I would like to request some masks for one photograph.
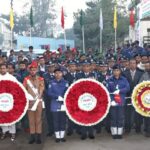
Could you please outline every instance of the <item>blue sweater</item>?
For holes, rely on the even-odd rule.
[[[122,106],[126,104],[125,103],[126,99],[125,98],[128,91],[129,93],[130,88],[129,84],[126,78],[122,76],[121,75],[119,79],[117,79],[113,76],[107,80],[106,83],[107,83],[106,86],[109,92],[112,93],[116,91],[118,86],[118,90],[120,90],[119,96],[120,94],[121,98],[121,103],[118,105]],[[114,99],[114,95],[112,94],[110,94],[111,100],[112,102]]]

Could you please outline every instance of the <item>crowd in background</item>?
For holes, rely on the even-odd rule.
[[[143,130],[146,136],[150,138],[150,122],[149,118],[145,118],[136,112],[131,103],[131,95],[135,86],[144,80],[150,80],[150,45],[144,45],[144,47],[140,47],[138,41],[135,41],[132,45],[128,44],[124,46],[117,49],[116,53],[113,48],[108,50],[104,56],[98,57],[98,55],[91,47],[84,53],[80,52],[75,49],[70,49],[68,46],[66,51],[63,51],[59,48],[57,52],[52,52],[47,48],[43,54],[39,56],[34,53],[34,49],[31,45],[29,48],[29,52],[26,55],[22,49],[17,53],[13,50],[11,50],[9,56],[3,55],[3,52],[1,50],[0,57],[0,74],[3,74],[3,67],[5,66],[8,73],[16,77],[19,82],[24,83],[25,78],[31,75],[31,69],[30,65],[34,60],[37,64],[37,70],[36,74],[41,77],[44,81],[44,85],[43,98],[45,102],[45,106],[46,118],[48,127],[47,132],[47,136],[55,135],[56,142],[65,142],[65,131],[68,136],[70,136],[76,131],[80,135],[82,140],[85,140],[88,136],[91,140],[95,138],[95,132],[100,133],[102,128],[104,127],[108,133],[111,133],[114,139],[122,139],[123,132],[130,133],[132,129],[135,129],[136,133],[142,133]],[[76,125],[65,116],[65,112],[52,113],[56,111],[55,107],[58,107],[58,103],[56,102],[56,98],[51,94],[53,90],[58,94],[57,99],[62,98],[64,93],[62,93],[61,98],[59,97],[60,95],[53,85],[56,81],[54,80],[66,80],[61,84],[65,84],[63,86],[70,85],[74,82],[82,78],[93,78],[105,85],[110,93],[114,92],[120,94],[122,99],[121,104],[113,101],[114,97],[111,96],[112,103],[111,104],[112,107],[109,114],[103,122],[93,127],[81,127]],[[20,122],[15,125],[17,129],[23,129],[27,132],[31,132],[28,118],[27,114]],[[32,134],[30,138],[29,144],[34,143],[34,135]],[[12,140],[15,140],[16,129],[15,133],[9,133],[12,134]],[[1,137],[2,141],[6,136],[3,132]],[[55,127],[59,124],[64,124],[60,127]],[[64,90],[60,88],[61,86],[58,86],[59,91]],[[40,144],[42,140],[38,139],[38,144]],[[62,132],[63,136],[60,137]],[[59,118],[61,120],[56,120]],[[61,83],[57,83],[58,85]]]

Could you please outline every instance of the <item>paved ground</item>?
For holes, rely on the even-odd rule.
[[[54,137],[48,138],[45,137],[44,139],[44,143],[41,145],[35,145],[37,144],[32,145],[28,145],[27,140],[28,142],[28,135],[24,133],[20,133],[17,137],[17,138],[16,142],[12,143],[8,137],[5,141],[0,141],[0,150],[150,150],[150,138],[146,138],[142,135],[138,135],[134,133],[127,135],[124,136],[124,139],[120,140],[114,140],[111,138],[112,137],[105,132],[98,135],[97,135],[95,140],[90,140],[88,139],[84,141],[81,141],[78,135],[75,135],[71,137],[67,137],[67,141],[66,143],[62,143],[56,144],[54,140]]]
[[[46,137],[46,132],[47,126],[44,120],[45,116],[43,116],[43,129],[44,133],[42,138],[43,142],[41,145],[33,144],[34,145],[29,145],[28,142],[29,134],[23,132],[19,132],[17,135],[16,141],[13,143],[11,142],[9,137],[3,141],[0,141],[0,150],[150,150],[150,138],[147,138],[145,137],[141,134],[132,133],[128,135],[124,135],[124,138],[121,140],[114,140],[110,137],[112,136],[108,134],[104,131],[100,134],[96,135],[96,137],[94,140],[90,140],[88,139],[84,141],[82,141],[80,140],[80,136],[76,134],[70,137],[66,136],[67,142],[65,143],[55,143],[55,141],[54,137]]]
[[[113,140],[110,135],[102,133],[103,134],[98,135],[95,140],[89,140],[89,139],[85,141],[81,141],[78,136],[74,136],[74,137],[67,138],[67,142],[65,143],[56,144],[56,143],[51,140],[53,139],[46,139],[46,141],[44,145],[43,150],[50,150],[48,149],[55,150],[150,150],[150,139],[146,138],[142,135],[140,135],[132,134],[127,136],[126,134],[124,137],[124,139],[120,140]]]

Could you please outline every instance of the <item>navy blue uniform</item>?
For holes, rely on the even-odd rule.
[[[130,89],[129,83],[128,82],[126,78],[122,76],[119,77],[119,79],[116,79],[113,75],[111,78],[107,80],[107,85],[106,85],[108,90],[110,93],[114,93],[117,89],[118,87],[120,98],[120,103],[119,103],[115,100],[115,96],[114,94],[110,94],[111,100],[112,101],[116,101],[117,106],[112,106],[111,109],[110,113],[111,115],[111,131],[113,136],[120,135],[118,136],[122,136],[123,132],[124,122],[125,113],[124,115],[124,106],[126,102],[126,99],[125,98],[127,93]]]
[[[50,83],[54,78],[54,74],[53,73],[49,74],[51,73],[46,73],[42,76],[44,77],[45,85],[44,99],[45,103],[45,110],[47,122],[48,128],[48,134],[51,135],[54,133],[53,125],[53,121],[52,112],[51,112],[49,107],[50,107],[51,103],[51,99],[48,95],[47,93],[48,87],[48,86]]]
[[[58,101],[58,98],[59,96],[64,97],[64,95],[69,85],[67,81],[63,79],[62,79],[59,81],[58,81],[55,79],[51,81],[48,88],[48,94],[51,98],[51,104],[50,109],[53,115],[54,131],[57,132],[61,131],[65,131],[66,125],[66,116],[65,112],[58,111],[60,110],[62,105],[63,105],[63,102]]]

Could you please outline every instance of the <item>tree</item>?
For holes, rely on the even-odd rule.
[[[51,35],[52,33],[50,32],[53,32],[53,28],[55,27],[55,23],[54,21],[56,18],[56,14],[54,9],[55,1],[53,0],[33,0],[33,21],[34,25],[33,30],[34,30],[33,34],[36,36],[43,37],[47,37]]]
[[[51,37],[53,34],[53,30],[55,27],[55,21],[54,21],[56,17],[54,8],[55,2],[54,0],[33,0],[33,7],[32,5],[33,11],[33,23],[34,23],[32,31],[32,36],[47,37]],[[16,34],[23,35],[24,33],[27,35],[29,35],[30,29],[30,8],[31,4],[28,2],[24,4],[23,9],[24,10],[22,15],[21,16],[15,13],[14,14],[14,23],[15,21],[14,31]],[[1,17],[8,20],[9,22],[9,15],[2,15]],[[7,26],[9,26],[8,24]]]
[[[84,13],[85,33],[85,40],[86,48],[88,47],[92,47],[98,50],[100,42],[99,44],[100,33],[99,30],[100,30],[99,25],[99,18],[100,8],[102,8],[103,14],[104,29],[103,30],[103,47],[106,48],[111,47],[111,45],[114,45],[114,34],[113,21],[114,5],[114,1],[110,0],[104,0],[98,1],[100,0],[93,0],[95,1],[87,2],[87,8]],[[120,0],[118,4],[118,20],[117,37],[118,43],[123,40],[126,35],[128,35],[128,30],[129,20],[127,15],[125,6],[123,6],[123,2],[125,2],[125,0]],[[82,40],[82,37],[80,23],[80,9],[75,15],[74,32],[78,39]]]
[[[4,39],[3,34],[0,33],[0,45],[2,45]]]

